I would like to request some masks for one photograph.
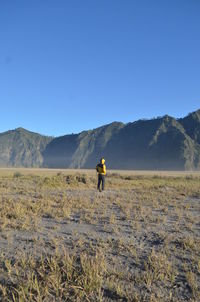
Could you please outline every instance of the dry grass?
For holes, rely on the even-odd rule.
[[[1,248],[0,265],[0,301],[185,301],[200,301],[200,175],[196,173],[161,173],[121,172],[111,171],[108,175],[106,181],[106,191],[101,193],[96,191],[96,176],[94,171],[10,169],[0,169],[0,244]]]

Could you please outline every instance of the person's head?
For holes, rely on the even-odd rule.
[[[100,161],[101,164],[104,164],[105,163],[105,159],[103,158],[101,158]]]

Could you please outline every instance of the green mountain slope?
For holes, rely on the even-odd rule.
[[[108,168],[119,169],[148,169],[171,170],[192,170],[199,169],[200,165],[200,135],[199,110],[182,119],[178,120],[166,115],[160,118],[149,120],[140,120],[133,123],[124,124],[116,122],[90,131],[85,131],[74,136],[65,136],[61,138],[57,138],[48,145],[44,153],[44,163],[49,167],[91,168],[93,168],[100,157],[106,157]]]
[[[188,136],[183,127],[178,121],[171,117],[165,116],[166,117],[144,121],[138,121],[134,123],[131,123],[123,127],[119,132],[112,136],[103,153],[110,167],[118,169],[148,169],[171,170],[192,170],[198,168],[199,157],[200,153],[200,146]]]
[[[125,127],[123,123],[114,122],[114,123],[104,126],[98,128],[93,130],[88,131],[84,131],[79,134],[75,135],[68,135],[61,137],[56,138],[50,142],[43,154],[44,158],[44,166],[53,168],[58,167],[58,168],[65,167],[73,168],[94,167],[96,160],[100,158],[104,154],[104,150],[106,146],[114,134],[115,135],[121,128]]]
[[[22,128],[17,128],[17,129],[5,132],[0,134],[0,167],[8,167],[12,166],[17,167],[23,166],[24,167],[38,167],[42,166],[43,162],[43,158],[42,153],[48,144],[53,138],[40,135],[26,130]]]
[[[197,111],[190,114],[184,118],[180,119],[179,120],[179,121],[183,126],[187,134],[195,141],[199,144],[200,144],[200,110],[197,110]]]
[[[200,170],[200,109],[181,119],[176,119],[167,115],[159,118],[148,120],[141,120],[131,123],[126,124],[115,122],[92,130],[80,132],[79,134],[67,135],[55,138],[43,136],[20,128],[0,134],[0,166],[48,167],[51,168],[94,168],[97,162],[102,157],[106,158],[107,167],[113,169],[136,169],[177,170]]]

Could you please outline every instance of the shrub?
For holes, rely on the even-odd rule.
[[[14,178],[18,178],[23,176],[23,174],[19,172],[15,172],[13,175]]]

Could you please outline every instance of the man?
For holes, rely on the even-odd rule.
[[[100,193],[101,191],[101,182],[102,184],[102,191],[104,190],[105,186],[105,180],[106,170],[105,159],[101,158],[100,162],[98,165],[97,163],[96,170],[98,173],[98,183],[97,188],[99,191]]]

